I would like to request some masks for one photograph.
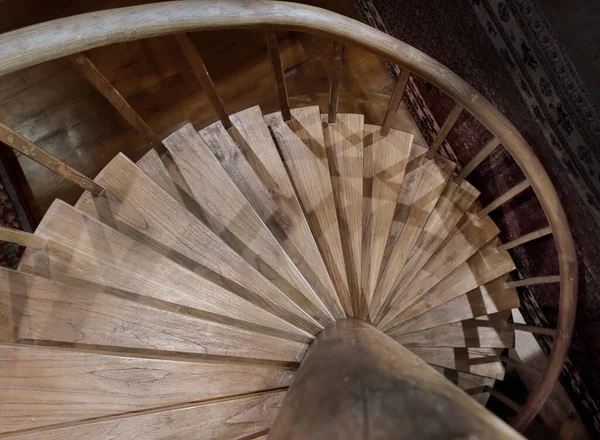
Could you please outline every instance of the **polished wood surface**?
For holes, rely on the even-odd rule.
[[[360,319],[345,319],[327,327],[315,340],[296,375],[280,411],[269,433],[269,439],[330,439],[437,438],[522,438],[518,434],[486,410],[457,387],[402,346]]]
[[[47,243],[47,239],[38,236],[31,233],[19,230],[14,228],[8,227],[0,226],[0,240],[6,242],[19,244],[19,245],[33,248],[34,249],[44,249]]]
[[[183,204],[183,200],[177,186],[171,177],[168,170],[158,154],[156,150],[152,149],[136,162],[136,165],[162,189],[172,197]]]

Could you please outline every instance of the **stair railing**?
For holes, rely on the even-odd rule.
[[[276,1],[215,0],[211,1],[174,1],[93,12],[42,23],[0,35],[0,76],[50,60],[69,57],[86,78],[102,93],[124,118],[151,142],[160,148],[161,142],[150,128],[82,52],[106,45],[172,34],[177,34],[181,46],[202,86],[208,89],[211,103],[224,125],[230,124],[229,118],[200,57],[189,44],[185,34],[190,32],[223,29],[265,29],[270,56],[273,64],[281,110],[285,120],[290,118],[289,102],[280,58],[276,30],[305,32],[332,40],[334,44],[334,70],[330,95],[329,120],[335,120],[339,82],[338,77],[344,45],[355,45],[402,68],[383,123],[382,134],[386,135],[390,127],[390,118],[397,110],[410,75],[415,75],[431,83],[454,100],[456,104],[431,145],[428,157],[435,154],[462,111],[467,111],[495,136],[454,178],[460,182],[501,144],[511,155],[527,178],[484,208],[479,215],[486,215],[527,188],[533,189],[547,217],[549,226],[499,247],[507,249],[549,234],[554,237],[559,257],[559,276],[539,277],[513,282],[512,287],[549,282],[560,282],[560,303],[556,329],[541,329],[530,326],[514,327],[526,331],[554,335],[554,341],[547,365],[541,379],[523,407],[515,407],[518,412],[512,426],[523,431],[542,407],[558,379],[567,355],[575,319],[578,274],[575,247],[565,214],[556,191],[542,165],[518,130],[485,98],[449,69],[417,49],[382,32],[347,17],[315,7]],[[103,195],[103,188],[4,125],[0,124],[0,141],[98,196]],[[13,241],[24,245],[41,247],[45,243],[30,236],[0,229],[0,240]]]

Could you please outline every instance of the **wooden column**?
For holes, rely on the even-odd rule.
[[[287,88],[285,83],[285,79],[276,31],[266,31],[266,37],[268,50],[272,63],[275,77],[281,112],[284,121],[289,121],[291,117]]]
[[[350,318],[338,321],[321,332],[309,349],[295,377],[269,435],[269,440],[335,440],[473,438],[497,439],[522,438],[519,434],[444,377],[388,336],[362,320]]]
[[[381,130],[381,136],[387,136],[391,127],[393,117],[397,112],[400,106],[401,102],[403,96],[411,74],[408,69],[404,68],[398,77],[384,118]]]
[[[338,105],[339,84],[343,63],[343,56],[345,45],[334,41],[333,60],[333,65],[330,88],[330,96],[328,114],[328,123],[335,123],[336,121]]]

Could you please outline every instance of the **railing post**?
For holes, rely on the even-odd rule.
[[[410,77],[411,72],[408,69],[404,68],[401,72],[396,82],[383,122],[381,130],[381,135],[386,137],[389,132],[392,122],[392,118],[396,113],[399,108],[403,96]]]
[[[430,159],[435,155],[450,131],[454,125],[463,109],[463,105],[456,103],[452,109],[450,113],[430,147],[426,157]]]
[[[46,247],[48,240],[45,238],[35,235],[31,233],[12,228],[0,226],[0,241],[12,243],[15,243],[22,246],[29,247],[42,250]]]
[[[420,439],[449,438],[482,438],[491,439],[522,438],[519,434],[408,350],[380,331],[360,319],[340,320],[324,329],[312,343],[298,371],[269,433],[270,440],[294,440],[301,439],[322,440],[341,439],[354,440],[372,438],[416,438]]]
[[[0,140],[10,147],[33,160],[43,166],[55,172],[70,181],[89,191],[96,196],[101,196],[105,189],[92,180],[67,165],[38,146],[23,137],[5,125],[0,122]]]
[[[280,108],[284,121],[287,121],[291,119],[291,115],[287,89],[285,82],[285,78],[282,65],[279,46],[276,31],[268,30],[266,32],[266,36],[268,51],[271,59],[274,72],[279,100]]]
[[[202,87],[224,127],[229,129],[233,125],[225,109],[224,105],[208,72],[204,62],[198,51],[189,38],[188,34],[183,33],[176,35],[177,40],[193,71],[197,79],[200,83]]]
[[[330,89],[329,109],[328,116],[328,122],[332,124],[336,122],[338,104],[339,86],[340,79],[343,63],[344,45],[338,42],[334,42],[333,54],[332,73]]]
[[[162,152],[164,148],[159,138],[145,122],[138,113],[134,110],[120,93],[98,69],[86,55],[79,53],[69,57],[74,67],[87,79],[90,84],[100,92],[127,122],[143,135],[150,144]]]

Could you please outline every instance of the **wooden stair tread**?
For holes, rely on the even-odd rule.
[[[435,366],[431,366],[437,371],[460,388],[466,390],[477,387],[486,386],[493,387],[495,383],[494,379],[475,375],[461,371],[453,370]],[[489,393],[486,392],[471,396],[480,403],[485,406],[489,398]]]
[[[404,290],[395,292],[396,299],[389,307],[389,311],[379,322],[378,327],[385,330],[392,328],[395,324],[394,318],[411,306],[430,290],[439,283],[482,247],[499,234],[499,230],[493,221],[488,217],[481,218],[474,214],[467,213],[467,218],[459,228],[454,228],[435,252],[421,268]]]
[[[293,362],[300,362],[308,345],[240,329],[236,327],[152,307],[99,291],[92,286],[85,288],[69,286],[41,277],[1,268],[0,281],[11,286],[10,293],[0,296],[0,308],[12,315],[12,321],[16,328],[15,340],[31,340],[167,351]]]
[[[352,310],[352,306],[336,209],[319,109],[314,107],[292,109],[292,118],[288,125],[283,120],[280,112],[265,116],[264,118],[272,132],[312,232],[346,314]]]
[[[408,259],[399,274],[386,304],[382,307],[374,324],[383,325],[382,320],[386,314],[389,318],[389,305],[397,298],[404,297],[404,292],[415,278],[423,275],[423,268],[438,249],[455,228],[459,221],[480,193],[465,180],[459,185],[449,180],[420,234]],[[496,226],[490,221],[491,225],[497,230]]]
[[[303,263],[305,259],[299,252],[295,244],[301,241],[310,242],[310,231],[293,193],[287,195],[288,199],[280,192],[268,170],[254,155],[244,138],[235,131],[235,125],[230,131],[237,140],[237,143],[224,128],[221,123],[215,123],[202,130],[199,134],[220,164],[246,200],[245,204],[249,204],[281,246],[298,270],[297,262],[311,275],[312,271]],[[298,306],[323,326],[335,321],[309,282],[310,289],[289,296]],[[268,130],[259,109],[259,122]],[[264,144],[265,140],[252,140],[253,145]],[[315,243],[316,257],[320,258]],[[248,153],[251,157],[251,162],[246,158]],[[294,234],[294,230],[300,231],[300,235]],[[294,242],[287,237],[294,236]],[[290,207],[296,204],[296,210]],[[303,283],[308,282],[305,276]]]
[[[146,440],[179,439],[196,439],[200,431],[203,440],[222,440],[236,438],[264,438],[252,435],[264,432],[273,423],[285,396],[285,391],[271,392],[206,403],[180,405],[170,408],[158,409],[101,420],[29,433],[17,434],[13,438],[17,440],[78,440],[84,438],[93,438],[129,440],[136,440],[142,438]]]
[[[389,327],[396,326],[414,319],[425,313],[431,312],[440,306],[461,296],[465,299],[467,294],[472,293],[468,298],[472,303],[466,304],[465,313],[472,309],[473,313],[477,313],[478,307],[484,306],[483,300],[489,301],[491,295],[499,300],[498,307],[503,303],[514,305],[514,295],[510,291],[505,295],[498,293],[500,285],[494,284],[492,288],[480,293],[479,298],[476,292],[482,286],[510,272],[515,269],[514,262],[507,251],[499,252],[497,248],[499,241],[497,238],[489,242],[432,288],[416,302],[400,313],[392,322]],[[458,301],[447,310],[459,310],[455,307],[462,302]],[[495,313],[480,313],[480,315]]]
[[[398,342],[408,347],[484,347],[489,348],[514,347],[515,338],[514,330],[507,327],[506,322],[506,318],[500,313],[488,316],[493,320],[490,322],[482,321],[481,317],[449,324],[405,334],[399,334],[393,330],[387,333]]]
[[[260,108],[256,106],[230,116],[233,126],[227,132],[235,144],[228,142],[220,146],[206,142],[238,187],[269,229],[277,239],[332,316],[336,319],[344,317],[343,311],[332,282],[282,161],[264,120]],[[217,155],[218,150],[227,150]]]
[[[159,252],[203,277],[246,299],[261,308],[312,334],[318,332],[321,327],[215,234],[201,221],[166,193],[129,160],[122,155],[117,155],[94,180],[106,188],[107,197],[102,199],[96,198],[78,207],[88,214],[98,218],[127,235]]]
[[[364,155],[363,172],[363,195],[364,199],[363,214],[362,273],[362,284],[361,289],[368,306],[370,306],[378,279],[383,260],[384,252],[405,173],[414,135],[391,129],[387,136],[381,136],[379,126],[365,124],[363,132]]]
[[[318,307],[310,301],[315,298],[315,294],[287,255],[211,152],[203,139],[195,130],[192,125],[188,124],[166,138],[164,142],[201,208],[203,212],[204,220],[208,227],[298,306],[302,304],[313,304],[312,310],[316,315],[317,322],[329,323],[330,318],[322,306]],[[303,326],[306,330],[317,331],[323,326],[314,322],[312,326]],[[210,130],[206,129],[205,136],[209,136]]]
[[[29,253],[23,256],[23,264],[32,268],[36,274],[51,278],[64,276],[79,279],[186,307],[216,316],[221,316],[223,321],[231,321],[246,328],[306,342],[312,340],[309,335],[231,292],[197,275],[171,260],[57,199],[51,207],[36,230],[37,234],[52,240],[46,250]]]
[[[454,164],[436,155],[432,161],[426,158],[427,149],[413,143],[409,153],[409,157],[397,204],[385,249],[378,282],[373,297],[369,315],[372,322],[376,319],[381,309],[392,293],[401,270],[405,265],[418,238],[454,169]]]
[[[230,395],[289,386],[293,372],[278,369],[241,364],[178,361],[83,352],[60,348],[10,345],[0,345],[0,392],[2,396],[0,416],[1,432],[8,432],[82,420],[188,402],[198,402]]]
[[[328,124],[328,115],[321,115],[325,147],[330,172],[339,228],[342,239],[342,245],[351,301],[351,310],[345,310],[349,315],[366,318],[368,314],[367,303],[361,291],[361,273],[362,239],[363,235],[362,224],[363,196],[363,131],[364,119],[363,115],[338,113],[335,124]]]
[[[140,159],[135,164],[154,181],[160,187],[173,198],[181,203],[184,203],[183,199],[179,191],[177,186],[172,179],[166,167],[157,152],[153,148]]]
[[[409,347],[410,350],[424,361],[430,365],[464,372],[471,374],[490,378],[498,380],[503,380],[505,373],[505,367],[499,359],[501,350],[492,348],[463,348],[441,347]]]

